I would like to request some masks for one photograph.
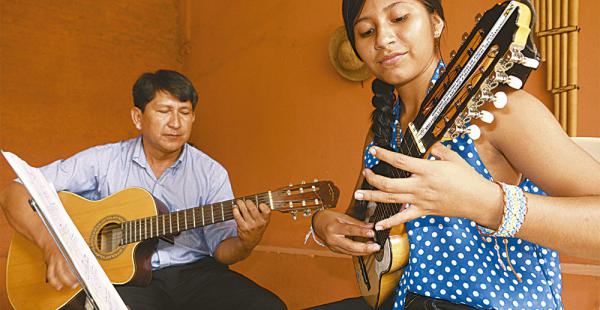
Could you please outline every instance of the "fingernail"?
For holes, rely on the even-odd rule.
[[[367,169],[363,169],[362,171],[362,175],[365,176],[366,176],[367,171],[365,170]]]
[[[369,150],[369,153],[374,156],[376,155],[376,151],[375,147],[371,147]]]
[[[371,251],[379,251],[380,249],[380,248],[379,244],[376,243],[368,245],[368,249]]]
[[[364,194],[362,192],[358,191],[356,191],[354,195],[355,199],[360,200],[362,200],[364,198]]]
[[[375,229],[376,231],[380,231],[384,229],[385,228],[381,225],[375,225]]]
[[[75,289],[79,286],[77,283],[73,285],[72,284],[71,289]]]
[[[372,238],[372,236],[373,238],[375,234],[374,231],[368,231],[367,234],[367,236]]]

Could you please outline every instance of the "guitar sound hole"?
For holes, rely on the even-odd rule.
[[[120,247],[120,243],[122,239],[122,230],[120,225],[116,223],[109,223],[101,228],[98,235],[96,237],[97,247],[101,253],[107,254],[116,251]]]

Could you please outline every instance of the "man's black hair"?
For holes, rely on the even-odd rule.
[[[197,94],[195,89],[190,81],[185,76],[178,72],[171,70],[159,70],[153,73],[148,72],[143,74],[138,78],[133,87],[132,92],[135,107],[137,107],[143,112],[147,104],[154,99],[155,95],[159,92],[165,92],[175,97],[182,102],[189,101],[192,103],[192,107],[194,110],[197,102]]]

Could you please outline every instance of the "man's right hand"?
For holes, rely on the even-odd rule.
[[[24,236],[37,245],[43,254],[46,265],[46,281],[55,288],[59,290],[64,287],[73,288],[77,287],[78,283],[69,266],[40,219],[33,211],[28,202],[31,197],[24,186],[20,183],[16,182],[12,182],[0,192],[0,206],[4,212],[6,218],[10,224],[16,231]]]
[[[318,238],[324,241],[328,248],[334,252],[356,256],[360,256],[369,255],[380,250],[380,246],[376,243],[370,242],[361,242],[350,239],[347,237],[362,237],[368,239],[372,239],[374,235],[373,223],[364,223],[345,214],[328,210],[324,210],[315,214],[313,220],[313,228]]]
[[[46,264],[46,281],[56,289],[60,290],[64,287],[74,289],[79,285],[77,280],[68,264],[57,246],[52,240],[48,240],[43,248],[45,262]]]

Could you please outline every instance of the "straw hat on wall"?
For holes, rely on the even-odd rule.
[[[347,38],[345,28],[342,26],[335,30],[330,39],[329,46],[329,56],[331,64],[342,77],[352,81],[363,81],[371,77],[371,73],[369,69],[355,54],[350,43]]]

